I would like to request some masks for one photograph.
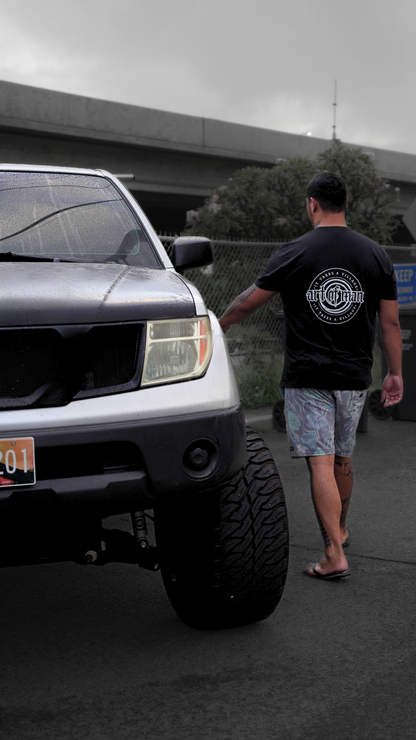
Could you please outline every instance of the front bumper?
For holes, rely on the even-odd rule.
[[[30,486],[0,487],[0,511],[27,514],[33,512],[83,509],[102,517],[118,513],[151,508],[164,497],[199,493],[216,487],[236,473],[244,465],[246,453],[245,426],[243,408],[239,404],[231,409],[192,416],[184,415],[171,418],[50,430],[33,430],[37,476],[37,482]],[[187,463],[189,450],[206,446],[210,459],[207,465],[197,470],[192,470]]]

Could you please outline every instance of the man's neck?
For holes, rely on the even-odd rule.
[[[333,226],[346,227],[345,216],[345,212],[338,213],[322,212],[317,216],[317,220],[314,224],[314,228],[329,226]]]

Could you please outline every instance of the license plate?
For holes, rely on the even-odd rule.
[[[0,439],[0,486],[32,485],[36,482],[35,471],[34,440],[31,436],[26,438],[20,438]]]

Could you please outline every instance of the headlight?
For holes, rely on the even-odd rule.
[[[170,382],[199,377],[204,374],[209,364],[212,353],[212,332],[209,318],[205,316],[200,318],[154,321],[147,323],[146,348],[141,386],[145,386]]]

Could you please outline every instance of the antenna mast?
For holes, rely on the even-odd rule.
[[[332,127],[333,129],[333,134],[332,138],[335,143],[337,141],[336,132],[336,117],[337,97],[337,80],[335,80],[334,99],[333,108],[334,106],[334,122]]]

